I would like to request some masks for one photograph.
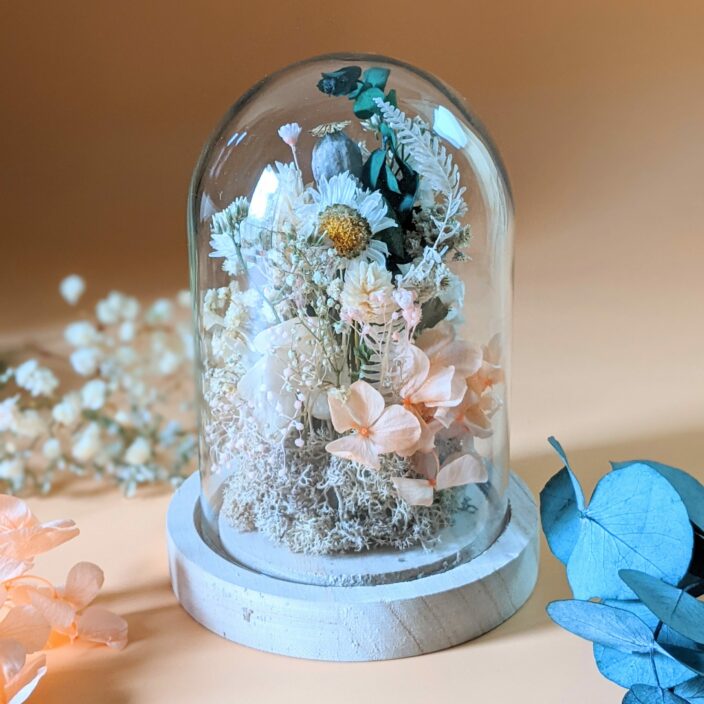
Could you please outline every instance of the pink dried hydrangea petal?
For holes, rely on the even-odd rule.
[[[100,567],[90,562],[79,562],[70,570],[67,576],[65,587],[62,591],[63,598],[76,608],[80,610],[92,602],[99,592],[104,582],[104,574]]]
[[[100,606],[91,606],[79,615],[77,622],[77,634],[79,638],[93,642],[104,644],[115,649],[123,649],[127,643],[128,631],[128,624],[123,618]]]

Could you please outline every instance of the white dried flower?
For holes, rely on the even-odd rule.
[[[93,379],[85,384],[81,390],[81,401],[83,408],[91,410],[99,410],[104,405],[106,396],[107,386],[105,382],[101,379]]]
[[[76,437],[72,449],[72,455],[78,462],[88,462],[97,455],[101,448],[100,426],[96,423],[89,423]]]
[[[0,461],[0,479],[1,479],[12,484],[13,489],[17,490],[23,485],[25,469],[23,462],[17,456]]]
[[[16,426],[16,422],[18,411],[17,405],[19,398],[19,394],[5,399],[0,404],[0,432],[13,431]]]
[[[47,368],[40,366],[36,359],[30,359],[19,366],[15,371],[15,380],[18,386],[28,391],[33,397],[42,396],[48,396],[55,390],[59,383],[52,371]]]
[[[147,462],[151,455],[152,450],[151,445],[145,437],[139,435],[126,450],[124,458],[126,463],[134,465],[141,465]]]
[[[75,424],[81,416],[81,400],[79,394],[73,392],[66,395],[52,410],[52,416],[55,421],[60,424],[69,427]]]
[[[105,325],[112,325],[124,320],[132,320],[136,318],[139,313],[140,307],[138,302],[135,298],[126,296],[121,293],[113,291],[106,298],[99,301],[96,305],[96,315],[99,321]]]
[[[290,147],[296,147],[297,143],[302,130],[301,126],[297,123],[288,123],[281,126],[278,130],[278,134],[283,141]]]
[[[101,353],[97,348],[89,347],[80,348],[71,353],[70,358],[71,365],[75,372],[82,376],[92,376],[96,371],[101,357]]]
[[[382,323],[388,320],[396,307],[393,297],[392,277],[390,272],[376,263],[357,259],[348,266],[340,298],[343,313],[363,323]]]
[[[68,325],[64,331],[64,337],[68,343],[75,347],[85,347],[96,343],[99,339],[99,334],[95,327],[88,321],[77,321]]]
[[[59,290],[62,297],[71,305],[75,305],[85,291],[85,282],[80,276],[73,274],[63,279],[59,286]]]
[[[165,298],[162,298],[155,301],[145,314],[145,321],[151,325],[163,324],[171,319],[173,308],[171,301]]]
[[[181,358],[171,350],[167,349],[159,356],[158,369],[159,373],[165,376],[171,374],[177,370],[181,362]]]
[[[192,300],[191,295],[189,290],[182,290],[178,292],[176,299],[179,306],[186,308],[190,308],[192,304]]]
[[[134,340],[136,333],[136,327],[134,321],[130,320],[123,322],[120,326],[118,332],[118,336],[121,342],[130,342]]]
[[[18,436],[27,438],[32,440],[43,434],[46,430],[46,425],[41,415],[36,410],[30,409],[17,414],[14,431]]]
[[[56,437],[51,437],[46,440],[42,446],[42,453],[45,458],[51,461],[57,459],[61,456],[61,443]]]

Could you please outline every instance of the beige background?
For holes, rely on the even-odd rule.
[[[700,2],[526,2],[376,1],[271,3],[182,0],[178,2],[12,2],[0,0],[0,189],[2,253],[0,284],[0,332],[5,338],[38,334],[69,316],[54,291],[62,275],[75,270],[88,278],[94,297],[114,287],[146,295],[175,290],[186,282],[185,195],[192,165],[208,132],[238,94],[264,73],[307,55],[334,50],[367,50],[394,55],[435,72],[465,95],[497,141],[511,176],[517,207],[516,309],[512,433],[514,466],[537,492],[559,464],[546,450],[545,436],[554,432],[570,451],[587,487],[607,468],[607,460],[645,456],[683,466],[704,479],[704,461],[704,275],[704,4]],[[225,642],[197,627],[176,605],[168,589],[163,526],[167,495],[124,501],[116,493],[87,486],[33,504],[44,518],[71,516],[83,527],[83,536],[40,563],[58,580],[73,558],[99,561],[108,575],[106,603],[128,616],[133,640],[126,652],[60,650],[51,654],[51,669],[35,699],[40,702],[306,702],[449,701],[570,703],[619,702],[621,691],[598,676],[587,645],[549,625],[542,609],[548,599],[567,595],[563,573],[553,558],[544,553],[539,589],[520,615],[484,639],[452,651],[403,662],[351,665],[308,663],[256,653]]]

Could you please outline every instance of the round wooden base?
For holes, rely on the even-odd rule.
[[[511,475],[509,488],[510,516],[505,529],[490,548],[470,561],[439,573],[407,581],[371,586],[327,586],[296,583],[258,573],[232,563],[204,542],[199,529],[198,476],[192,475],[175,494],[168,511],[167,526],[171,579],[175,594],[184,608],[200,623],[225,638],[257,649],[303,658],[342,661],[364,661],[400,658],[432,652],[465,642],[491,630],[514,614],[530,596],[538,576],[538,525],[536,504],[525,486],[515,475]]]

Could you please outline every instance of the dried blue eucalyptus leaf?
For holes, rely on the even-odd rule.
[[[650,654],[656,646],[651,629],[639,618],[631,612],[604,604],[574,599],[570,600],[552,601],[547,608],[547,613],[554,622],[574,634],[598,644],[627,653]]]
[[[693,672],[699,675],[704,675],[704,649],[683,647],[678,645],[673,645],[663,644],[664,650],[674,658],[687,667]]]
[[[679,633],[699,644],[704,644],[704,604],[682,590],[650,575],[634,570],[621,570],[619,574],[622,579],[646,606],[665,624]]]
[[[687,704],[687,701],[667,690],[656,686],[640,685],[636,683],[623,699],[623,704]]]
[[[563,461],[564,465],[563,469],[552,477],[540,493],[540,507],[542,526],[550,549],[559,560],[566,564],[577,542],[580,531],[580,515],[584,508],[584,496],[580,485],[571,469],[565,453],[558,441],[552,436],[549,441]]]
[[[704,704],[704,677],[696,677],[676,687],[674,693],[682,698],[691,704]]]
[[[648,460],[633,460],[635,461],[612,463],[613,470],[618,470],[639,465],[644,465],[653,469],[663,476],[673,487],[679,495],[686,507],[691,521],[704,532],[704,486],[692,476],[680,469]]]
[[[594,656],[598,669],[605,677],[626,688],[640,683],[656,686],[673,687],[692,678],[691,670],[677,662],[660,648],[653,647],[652,652],[645,654],[631,654],[594,644]],[[681,636],[665,626],[660,626],[660,621],[643,603],[637,600],[621,601],[614,600],[605,602],[607,605],[630,612],[646,624],[653,634],[658,629],[657,643],[661,648],[663,644],[671,644],[689,647],[695,646],[694,642]]]
[[[363,81],[373,87],[378,88],[383,91],[386,85],[390,71],[389,69],[378,67],[371,67],[364,72],[363,77]]]
[[[567,563],[568,580],[576,598],[629,599],[635,595],[618,576],[619,569],[637,569],[676,584],[685,575],[691,559],[693,544],[693,532],[686,509],[677,492],[656,470],[641,464],[609,473],[600,480],[586,509],[581,512],[579,536]]]
[[[375,102],[375,98],[384,99],[384,94],[381,89],[372,87],[360,92],[354,103],[353,108],[354,114],[360,119],[368,119],[376,112],[378,112],[378,108]]]

